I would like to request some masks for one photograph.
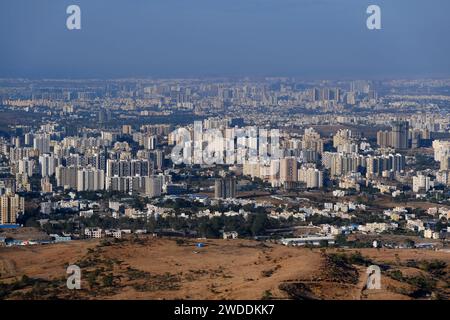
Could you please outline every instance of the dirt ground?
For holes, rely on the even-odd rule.
[[[382,290],[364,290],[367,266],[337,263],[330,263],[327,255],[336,253],[350,255],[356,250],[318,249],[288,247],[272,243],[265,243],[247,240],[205,240],[141,237],[142,238],[117,241],[107,240],[73,241],[69,243],[41,246],[0,248],[0,283],[3,287],[3,299],[197,299],[341,299],[410,299],[415,288],[383,275]],[[407,261],[441,261],[446,264],[444,275],[439,274],[435,290],[444,298],[448,293],[448,271],[450,263],[450,253],[426,250],[361,249],[360,254],[374,263],[389,266],[390,270],[398,269],[405,275],[430,275],[416,266],[408,266]],[[78,264],[82,270],[81,290],[68,290],[65,285],[67,265]],[[196,248],[197,242],[204,242],[206,247]],[[25,274],[28,278],[23,280]]]
[[[50,240],[50,237],[44,232],[36,228],[22,227],[23,228],[11,229],[6,229],[0,230],[0,237],[9,238],[13,238],[17,240]]]

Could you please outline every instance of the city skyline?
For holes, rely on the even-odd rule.
[[[219,319],[223,315],[270,319],[286,311],[285,320],[309,304],[316,317],[323,311],[348,313],[348,304],[334,304],[333,309],[303,302],[307,300],[450,300],[450,59],[449,24],[450,0],[435,0],[1,0],[0,13],[0,300],[146,300],[144,308],[161,314]],[[119,307],[126,317],[135,309]]]

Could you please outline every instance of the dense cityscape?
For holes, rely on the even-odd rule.
[[[414,249],[433,250],[442,255],[448,254],[448,221],[450,214],[450,80],[328,81],[308,81],[292,78],[217,79],[42,80],[0,80],[0,172],[0,245],[10,247],[60,244],[95,239],[122,241],[128,239],[176,237],[178,243],[198,239],[247,239],[293,247]],[[446,290],[440,290],[439,297],[446,297]]]
[[[375,82],[361,81],[331,81],[307,82],[284,78],[260,79],[77,81],[2,81],[1,160],[1,224],[8,229],[18,226],[42,228],[48,235],[47,239],[25,239],[21,241],[58,241],[110,235],[120,237],[122,232],[167,233],[206,237],[226,237],[231,231],[244,237],[282,238],[290,243],[307,244],[310,237],[333,242],[355,234],[378,234],[382,245],[402,246],[394,239],[395,245],[383,240],[383,234],[410,236],[419,245],[427,237],[426,245],[439,248],[446,237],[450,186],[450,104],[448,96],[450,81],[440,80]],[[201,148],[193,152],[194,161],[173,164],[172,149],[177,145],[186,151],[195,145]],[[221,150],[222,139],[211,134],[211,130],[237,142],[231,148],[244,150],[229,161]],[[209,147],[210,154],[219,151],[208,164],[203,158]],[[263,133],[269,151],[263,160]],[[1,238],[8,246],[21,240]],[[267,132],[277,133],[276,142],[267,137]],[[183,139],[182,129],[186,131],[189,141]],[[300,234],[306,225],[309,235]]]
[[[49,316],[169,319],[256,319],[396,317],[410,319],[446,313],[450,294],[450,44],[449,1],[435,0],[163,0],[141,1],[103,0],[1,0],[0,13],[0,310],[24,318],[41,314]]]

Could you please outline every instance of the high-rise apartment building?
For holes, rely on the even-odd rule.
[[[323,172],[313,167],[303,167],[298,170],[299,181],[305,183],[307,188],[312,188],[310,189],[318,188],[322,188],[323,186]]]
[[[58,166],[56,169],[56,177],[57,185],[58,187],[62,187],[65,189],[76,189],[78,186],[78,169],[80,169],[76,166],[72,166],[68,167]]]
[[[293,157],[289,157],[287,158],[281,159],[280,164],[280,182],[283,184],[293,182],[297,182],[298,180],[298,170],[297,159]]]
[[[321,138],[320,134],[313,129],[314,128],[308,128],[310,129],[305,129],[305,130],[302,141],[302,149],[305,150],[311,150],[315,151],[319,153],[323,153],[323,141]]]
[[[391,141],[392,147],[396,149],[407,149],[409,144],[408,135],[409,137],[409,123],[406,121],[395,121],[392,126]]]
[[[131,135],[132,133],[132,129],[131,125],[123,125],[122,128],[122,134],[127,135]]]
[[[52,184],[49,177],[47,176],[45,176],[45,177],[41,179],[41,192],[44,193],[52,193],[53,189]]]
[[[392,145],[391,140],[391,132],[387,131],[378,131],[377,134],[377,143],[379,147],[384,148],[389,147]]]
[[[17,173],[22,174],[24,174],[30,177],[32,176],[34,172],[35,162],[33,159],[30,159],[26,157],[18,161],[18,169]]]
[[[162,186],[163,184],[162,177],[154,175],[149,177],[145,177],[145,195],[152,198],[161,196],[162,192]]]
[[[366,160],[367,168],[366,172],[366,176],[370,178],[379,176],[383,176],[383,172],[389,171],[396,172],[402,172],[405,168],[405,157],[400,154],[388,154],[390,155],[374,156],[368,156]]]
[[[215,198],[220,199],[235,198],[236,194],[236,179],[234,178],[221,178],[215,180]]]
[[[6,194],[1,196],[0,197],[0,224],[12,224],[16,223],[16,219],[18,214],[24,211],[24,198],[23,198],[16,194],[15,195],[11,194]]]
[[[42,177],[51,176],[55,173],[55,159],[53,155],[49,154],[43,154],[39,156],[39,160],[40,172]]]
[[[151,135],[153,136],[148,136],[144,137],[144,148],[148,150],[155,150],[157,145],[157,136],[155,135]]]
[[[116,176],[120,177],[133,176],[149,176],[151,169],[149,160],[140,160],[135,159],[131,160],[107,160],[107,176],[111,177]]]
[[[105,177],[104,172],[105,171],[90,167],[91,168],[87,168],[79,169],[77,175],[77,191],[90,191],[105,190]]]
[[[418,176],[413,177],[413,192],[417,193],[420,192],[425,192],[429,191],[432,185],[432,182],[430,177],[426,175],[420,174],[416,175]]]
[[[35,136],[33,142],[33,148],[39,150],[40,155],[41,154],[48,153],[50,152],[50,135],[44,134],[39,134]]]
[[[440,162],[440,170],[449,170],[450,168],[450,141],[442,140],[434,140],[432,144],[434,151],[434,157],[435,161]]]

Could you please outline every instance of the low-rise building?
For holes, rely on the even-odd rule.
[[[439,232],[436,232],[430,229],[426,229],[424,232],[424,238],[431,239],[439,239]]]
[[[313,245],[317,246],[320,245],[325,242],[329,245],[333,245],[335,243],[335,239],[334,236],[329,235],[325,236],[318,236],[312,235],[314,236],[308,236],[297,238],[287,238],[283,239],[280,241],[283,245],[290,246],[296,246]]]
[[[86,237],[91,238],[102,238],[103,236],[103,230],[100,228],[85,228],[85,232],[84,233]]]
[[[105,236],[113,237],[117,239],[121,239],[122,237],[122,231],[117,229],[108,229],[106,230],[105,231]]]
[[[223,232],[223,239],[237,239],[238,237],[238,233],[235,231],[231,231],[233,232]]]

